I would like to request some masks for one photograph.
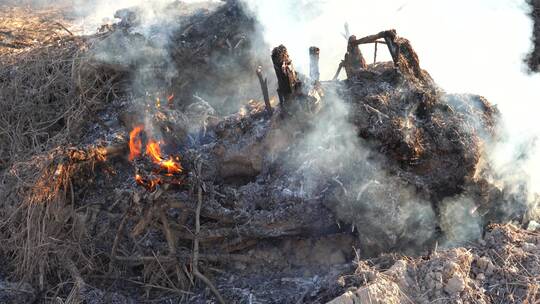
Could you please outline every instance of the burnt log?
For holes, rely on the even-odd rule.
[[[419,59],[410,42],[406,39],[397,36],[396,30],[391,30],[383,31],[377,34],[368,36],[359,39],[355,39],[353,35],[349,41],[349,48],[357,47],[362,44],[375,43],[383,43],[378,39],[384,39],[384,42],[387,46],[392,57],[395,67],[399,69],[405,74],[412,75],[421,80],[427,80],[431,78],[420,68]]]
[[[297,96],[301,94],[301,83],[298,79],[296,71],[295,71],[287,50],[285,46],[281,45],[272,50],[272,59],[278,82],[278,90],[277,90],[281,106],[284,112],[290,112],[292,102]]]
[[[320,49],[317,47],[310,47],[309,51],[310,57],[310,77],[314,83],[318,83],[320,80],[320,72],[319,65],[320,53]]]
[[[356,36],[349,36],[349,40],[347,50],[343,64],[347,74],[347,77],[350,78],[357,72],[368,67],[365,59],[359,47],[359,44],[355,44],[356,40]]]
[[[530,15],[533,20],[534,25],[533,26],[533,35],[532,40],[533,44],[533,48],[529,55],[528,55],[526,60],[530,70],[533,72],[540,72],[540,0],[527,0],[528,3],[531,9],[530,11]]]

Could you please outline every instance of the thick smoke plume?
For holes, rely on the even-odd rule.
[[[411,40],[420,56],[422,67],[428,71],[439,85],[450,92],[481,94],[497,105],[503,117],[500,127],[500,139],[486,145],[485,161],[497,174],[492,180],[507,190],[523,192],[533,214],[537,208],[535,201],[540,189],[540,147],[537,142],[540,131],[537,121],[540,76],[527,74],[522,62],[525,55],[531,48],[532,23],[528,15],[528,8],[524,1],[505,0],[493,1],[431,1],[427,0],[405,1],[366,1],[344,0],[335,1],[283,0],[272,1],[256,0],[244,0],[245,5],[261,23],[269,45],[286,44],[299,70],[308,71],[306,51],[310,46],[315,45],[321,48],[321,71],[323,80],[331,78],[343,56],[346,45],[344,23],[347,22],[350,33],[360,37],[376,33],[382,30],[393,28],[398,29],[398,34]],[[448,209],[440,210],[448,216],[458,219],[463,218],[463,209]],[[466,234],[477,235],[477,224],[473,224],[467,232],[457,231],[451,234],[460,237]],[[368,61],[372,60],[373,46],[361,47]],[[451,198],[460,202],[465,210],[471,203],[469,198]],[[380,54],[378,60],[388,60],[390,56]]]

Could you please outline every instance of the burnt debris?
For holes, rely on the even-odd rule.
[[[536,0],[528,0],[531,11],[530,15],[533,20],[533,33],[532,35],[533,49],[527,58],[527,63],[531,71],[536,72],[540,71],[540,1]]]

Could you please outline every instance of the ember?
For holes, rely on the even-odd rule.
[[[175,95],[173,94],[169,95],[167,98],[168,105],[171,109],[174,105],[174,99]]]

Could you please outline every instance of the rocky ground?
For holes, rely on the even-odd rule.
[[[0,155],[3,180],[0,190],[0,235],[5,243],[1,250],[0,301],[7,303],[171,303],[219,303],[273,303],[535,303],[540,301],[540,235],[526,190],[501,184],[486,162],[486,146],[497,138],[498,110],[481,96],[450,94],[438,87],[419,63],[419,58],[405,38],[396,38],[403,51],[397,63],[385,62],[373,64],[342,81],[316,81],[301,77],[306,98],[299,98],[293,115],[280,106],[277,97],[271,96],[272,114],[265,108],[255,70],[260,64],[273,92],[275,85],[270,55],[254,20],[233,0],[220,6],[194,7],[178,1],[165,12],[166,25],[151,29],[150,37],[137,33],[137,12],[131,10],[119,12],[120,22],[102,27],[95,36],[73,36],[67,30],[39,31],[52,39],[42,44],[2,44],[0,98],[3,114]],[[161,141],[161,156],[180,161],[183,172],[165,173],[145,150],[131,159],[137,138],[146,146],[154,136]],[[36,41],[15,24],[4,24],[3,32],[17,33],[23,41]],[[143,125],[143,136],[133,137],[133,130]],[[9,10],[7,20],[15,20],[16,11]]]

